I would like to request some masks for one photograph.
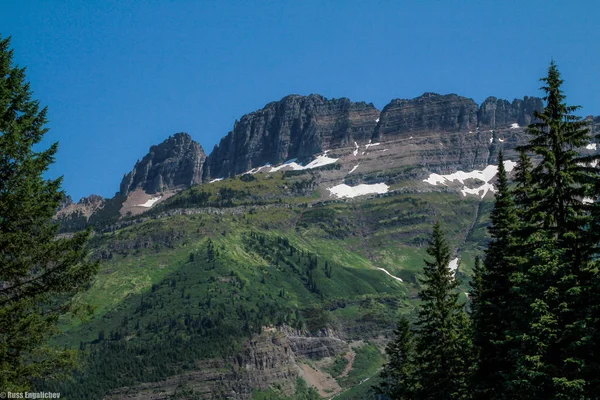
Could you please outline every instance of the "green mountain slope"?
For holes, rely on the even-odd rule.
[[[312,182],[319,171],[307,173],[279,173],[238,178],[193,187],[167,200],[148,213],[124,219],[91,240],[91,257],[101,259],[101,269],[92,286],[77,301],[93,306],[93,314],[62,322],[63,334],[56,340],[59,344],[83,350],[85,365],[72,382],[40,383],[43,387],[59,391],[69,398],[100,398],[112,392],[115,399],[127,393],[155,393],[192,399],[200,393],[212,393],[209,398],[225,398],[234,390],[239,398],[250,398],[253,390],[275,388],[280,381],[282,393],[293,396],[298,376],[297,365],[323,358],[296,349],[290,361],[276,355],[278,350],[264,353],[277,365],[272,369],[290,371],[285,377],[272,377],[252,383],[242,380],[243,371],[272,371],[266,367],[249,367],[241,353],[247,352],[247,346],[267,331],[277,332],[268,341],[287,349],[287,336],[292,349],[310,338],[335,337],[337,341],[380,340],[392,330],[399,315],[413,312],[427,237],[434,221],[441,218],[461,259],[457,276],[467,292],[466,276],[470,273],[472,255],[483,244],[488,203],[452,192],[392,193],[346,201],[321,201]],[[363,379],[358,362],[346,376],[337,379],[338,388],[350,389]],[[384,359],[371,354],[367,373],[371,376]],[[189,377],[193,390],[172,382],[176,377]],[[210,369],[212,378],[193,375]],[[222,382],[215,386],[213,376],[221,376]],[[341,395],[351,399],[352,390]],[[335,380],[317,365],[316,369]]]

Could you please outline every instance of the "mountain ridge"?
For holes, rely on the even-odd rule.
[[[327,163],[339,160],[334,167],[342,170],[322,177],[320,183],[333,182],[354,184],[383,182],[382,177],[394,175],[391,182],[401,179],[423,179],[430,173],[448,174],[456,171],[482,169],[493,163],[499,149],[504,149],[507,160],[516,158],[515,148],[527,140],[526,126],[534,120],[534,113],[543,109],[542,98],[528,96],[511,102],[491,96],[478,105],[473,99],[457,95],[427,92],[413,99],[393,99],[380,111],[371,102],[353,102],[347,98],[328,99],[318,94],[304,95],[291,94],[243,116],[235,122],[233,128],[208,155],[189,133],[180,132],[169,137],[160,144],[151,146],[147,154],[122,179],[119,190],[114,198],[74,204],[65,203],[59,213],[62,222],[78,217],[77,227],[84,226],[84,219],[110,205],[110,216],[119,210],[113,220],[127,214],[139,214],[179,192],[192,186],[260,170],[267,165],[280,165],[290,160],[306,165],[317,155],[331,153]],[[600,126],[600,117],[591,117],[594,127]],[[355,164],[345,168],[344,163]]]

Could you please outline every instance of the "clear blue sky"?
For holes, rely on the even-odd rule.
[[[350,1],[282,1],[90,1],[38,0],[3,2],[0,17],[0,34],[11,37],[18,64],[26,66],[35,96],[49,108],[50,128],[46,143],[60,141],[58,157],[48,176],[64,175],[64,188],[75,200],[93,193],[111,197],[118,189],[121,178],[151,146],[180,131],[189,132],[208,152],[233,127],[234,120],[290,93],[323,95],[373,103],[380,109],[393,98],[413,98],[425,92],[456,93],[480,102],[490,95],[511,100],[526,95],[540,95],[538,80],[554,57],[566,81],[565,87],[569,102],[585,106],[581,114],[600,114],[600,1]]]

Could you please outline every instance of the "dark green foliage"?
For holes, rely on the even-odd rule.
[[[561,88],[563,82],[555,64],[551,63],[547,77],[543,78],[546,104],[544,111],[536,114],[537,122],[529,126],[533,139],[522,149],[516,172],[517,186],[511,194],[501,170],[495,209],[491,216],[491,242],[486,254],[484,268],[477,268],[473,283],[473,305],[474,339],[479,355],[478,369],[474,380],[479,399],[597,399],[598,342],[593,338],[597,336],[598,316],[593,313],[598,306],[595,284],[598,274],[594,259],[598,254],[598,238],[591,228],[595,224],[593,206],[583,201],[584,196],[593,194],[598,181],[598,172],[589,166],[592,157],[582,157],[578,150],[589,144],[590,137],[586,122],[572,114],[579,108],[566,105]],[[537,162],[534,167],[528,154]]]
[[[394,399],[471,399],[470,387],[473,358],[472,345],[469,336],[469,321],[464,308],[464,304],[459,303],[458,283],[455,279],[449,267],[451,255],[449,246],[438,221],[435,225],[427,252],[433,260],[425,260],[424,276],[419,294],[421,301],[415,324],[416,328],[414,343],[407,319],[401,320],[395,333],[397,338],[387,347],[389,360],[381,376],[382,382],[378,390]]]
[[[415,381],[415,363],[414,334],[411,330],[409,321],[406,317],[402,317],[394,331],[394,337],[386,347],[386,352],[388,360],[380,374],[380,384],[374,389],[377,393],[385,395],[391,399],[404,400],[415,398],[416,392]]]
[[[507,346],[502,341],[511,321],[509,314],[514,299],[510,277],[516,270],[514,260],[511,256],[515,248],[513,232],[518,228],[518,216],[512,193],[509,189],[502,151],[498,158],[498,179],[495,206],[490,216],[491,223],[489,233],[492,239],[487,248],[484,266],[476,259],[471,297],[472,317],[474,332],[473,341],[478,353],[478,361],[474,379],[476,387],[476,398],[491,399],[502,395],[502,376],[508,374],[512,368],[509,359]]]
[[[561,88],[563,82],[555,64],[551,63],[547,77],[543,78],[546,104],[544,111],[535,115],[541,122],[532,124],[528,130],[534,137],[523,149],[541,160],[532,170],[529,183],[519,176],[519,184],[526,196],[519,197],[523,207],[520,239],[527,238],[515,253],[519,262],[519,272],[514,276],[515,292],[520,307],[515,309],[512,317],[515,325],[510,337],[513,341],[516,368],[507,385],[520,392],[535,389],[533,398],[583,398],[592,394],[586,382],[596,378],[587,372],[586,365],[596,362],[592,357],[595,345],[588,339],[595,329],[591,327],[590,310],[591,288],[595,272],[590,268],[593,248],[588,229],[592,221],[588,205],[581,201],[591,190],[590,185],[597,180],[597,175],[584,166],[586,160],[577,150],[589,144],[590,136],[587,122],[572,114],[580,107],[567,105]]]
[[[305,380],[299,377],[296,382],[296,388],[294,396],[285,396],[281,391],[274,388],[270,388],[266,390],[255,390],[252,396],[252,400],[320,400],[321,398],[316,390],[312,387],[309,388]]]
[[[239,179],[244,182],[251,182],[256,181],[256,179],[253,174],[248,173],[240,176]]]
[[[168,276],[150,290],[139,295],[128,297],[122,307],[90,325],[89,329],[96,329],[97,335],[79,345],[88,351],[86,370],[76,374],[74,382],[64,382],[59,385],[45,383],[40,387],[47,390],[60,392],[71,399],[86,398],[101,398],[111,389],[146,382],[157,381],[193,368],[197,360],[232,356],[239,350],[242,343],[253,335],[261,332],[263,326],[297,325],[294,312],[296,308],[290,301],[286,301],[259,284],[260,276],[253,271],[237,264],[230,259],[219,255],[215,245],[207,240],[198,254],[207,254],[213,248],[212,262],[208,262],[208,257],[195,257],[193,263],[184,258],[180,269]]]
[[[85,253],[84,248],[89,232],[82,232],[69,239],[56,239],[59,227],[50,220],[65,195],[60,189],[62,179],[44,180],[43,174],[53,162],[57,149],[56,143],[46,150],[37,152],[33,148],[49,130],[45,128],[47,109],[40,109],[39,101],[33,100],[30,85],[25,80],[25,69],[13,65],[13,51],[9,49],[10,40],[0,38],[0,283],[0,390],[16,392],[29,389],[32,378],[42,377],[49,379],[60,375],[75,364],[74,352],[46,346],[47,339],[56,332],[56,324],[60,315],[72,310],[72,297],[90,281],[98,266],[84,261]]]
[[[464,310],[464,304],[459,303],[458,284],[449,268],[451,257],[450,249],[438,220],[434,227],[432,237],[427,252],[433,259],[425,260],[424,277],[421,281],[423,286],[419,293],[421,301],[419,313],[415,324],[418,330],[415,355],[417,391],[417,399],[465,399],[470,398],[469,384],[472,361],[472,348],[469,338],[469,321]]]

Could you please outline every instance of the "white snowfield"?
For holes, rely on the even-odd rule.
[[[457,257],[450,261],[449,266],[450,271],[454,274],[452,275],[456,275],[456,274],[458,267],[459,258]]]
[[[394,279],[398,280],[398,281],[402,282],[404,281],[400,278],[393,275],[383,268],[377,267],[376,267],[377,269],[382,271],[386,273],[388,275]]]
[[[518,123],[512,123],[510,129],[516,129],[520,127]]]
[[[484,184],[475,188],[470,188],[463,186],[461,193],[465,196],[469,194],[479,195],[482,191],[481,198],[484,198],[488,191],[494,192],[496,188],[489,182],[496,176],[499,167],[495,165],[488,165],[484,170],[475,170],[470,172],[458,171],[454,173],[446,175],[441,175],[433,173],[426,179],[423,181],[432,185],[436,185],[441,184],[445,185],[449,182],[457,181],[464,185],[464,181],[470,179],[475,179],[484,182]],[[506,171],[510,172],[515,168],[516,162],[508,160],[504,162],[504,164]]]
[[[589,197],[584,197],[582,200],[583,203],[586,204],[590,204],[594,203],[594,199]]]
[[[371,139],[368,144],[365,145],[365,150],[366,150],[370,149],[368,148],[374,146],[378,146],[382,143],[377,142],[379,143],[371,143]]]
[[[338,158],[332,158],[325,155],[320,155],[316,157],[317,158],[305,166],[301,165],[296,162],[296,158],[287,161],[283,164],[276,167],[272,167],[268,172],[275,172],[281,169],[288,167],[294,170],[304,170],[311,169],[319,167],[337,162]]]
[[[499,139],[498,138],[499,142],[504,142],[504,139],[500,138]]]
[[[214,183],[220,181],[224,180],[222,179],[224,178],[218,178],[214,179],[208,182],[210,183]]]
[[[356,156],[358,155],[359,150],[359,146],[356,141],[355,143],[354,141],[354,143],[356,147],[354,151],[353,150],[353,155]]]
[[[384,183],[379,183],[377,184],[360,184],[356,186],[351,186],[344,184],[340,184],[335,186],[328,189],[332,195],[341,198],[353,198],[359,196],[370,194],[381,194],[389,192],[389,186]]]
[[[148,200],[144,203],[135,205],[135,206],[149,208],[151,207],[158,201],[163,197],[161,196],[157,196],[159,197],[153,197]]]
[[[586,146],[586,149],[591,150],[596,150],[597,148],[597,144],[595,143],[591,143]]]
[[[350,171],[349,174],[353,172],[358,168],[360,164],[355,165]]]

